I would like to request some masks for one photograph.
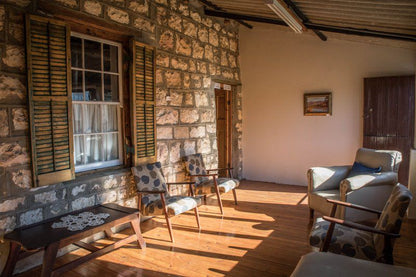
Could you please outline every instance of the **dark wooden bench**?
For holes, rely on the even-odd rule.
[[[7,262],[3,272],[1,276],[11,276],[18,260],[31,255],[41,250],[45,250],[44,255],[41,276],[58,276],[65,272],[90,260],[101,256],[126,244],[137,241],[141,249],[146,247],[140,228],[140,215],[137,209],[123,207],[115,204],[104,204],[76,211],[54,218],[28,226],[17,229],[10,233],[5,235],[4,239],[10,241],[10,250]],[[72,215],[77,215],[83,212],[104,213],[109,214],[102,225],[96,226],[87,226],[83,230],[75,231],[70,231],[66,228],[52,228],[53,222],[60,222],[63,216]],[[125,223],[130,223],[135,233],[125,238],[116,241],[112,244],[101,248],[96,247],[81,240],[100,232],[104,231],[107,237],[110,238],[114,235],[111,228]],[[54,267],[57,251],[63,247],[72,244],[92,252],[75,260],[55,268]]]

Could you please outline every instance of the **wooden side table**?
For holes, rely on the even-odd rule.
[[[41,276],[57,276],[82,264],[90,260],[101,256],[126,244],[137,241],[141,249],[145,249],[146,245],[141,233],[140,226],[140,217],[139,210],[120,206],[115,204],[104,204],[76,211],[57,217],[31,225],[19,228],[10,233],[5,235],[4,239],[10,241],[10,250],[7,262],[1,276],[12,276],[16,264],[18,260],[31,255],[41,250],[45,249]],[[77,215],[83,212],[102,213],[109,214],[102,225],[96,226],[87,226],[83,230],[75,231],[70,231],[66,228],[52,228],[53,222],[59,222],[63,216],[72,215]],[[111,238],[113,234],[111,228],[126,223],[130,223],[135,233],[101,249],[80,240],[100,232],[104,231],[107,237]],[[57,252],[61,248],[72,244],[92,252],[88,254],[61,266],[54,268]]]

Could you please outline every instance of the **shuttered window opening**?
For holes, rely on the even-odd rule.
[[[29,15],[26,20],[27,63],[28,73],[28,88],[30,111],[31,145],[34,185],[38,186],[51,184],[69,180],[74,178],[73,148],[72,143],[72,114],[71,91],[69,64],[69,39],[70,31],[68,26],[63,22],[33,15]]]
[[[135,165],[156,160],[156,150],[155,105],[155,49],[132,40],[133,63],[132,68],[132,108],[133,133],[134,155],[134,163]]]

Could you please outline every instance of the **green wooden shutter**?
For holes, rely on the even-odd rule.
[[[131,100],[132,105],[131,109],[132,113],[132,118],[134,154],[134,165],[156,161],[156,131],[155,108],[155,48],[140,43],[133,40],[131,44],[133,61],[131,68],[132,91]]]
[[[70,58],[70,29],[64,22],[32,15],[28,15],[26,19],[26,29],[28,88],[29,99],[32,158],[34,186],[40,186],[52,184],[73,179],[75,175],[74,170],[73,147],[72,112]]]

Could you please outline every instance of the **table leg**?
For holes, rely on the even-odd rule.
[[[8,258],[4,269],[1,275],[2,277],[11,276],[12,276],[15,266],[18,260],[19,255],[21,248],[20,244],[18,244],[14,242],[10,242],[10,248]]]
[[[42,270],[41,275],[43,277],[47,277],[52,276],[53,269],[55,262],[56,257],[59,247],[59,242],[57,242],[49,245],[45,248],[45,252],[44,253]]]
[[[139,246],[142,249],[146,248],[146,244],[141,232],[140,225],[140,216],[139,214],[136,218],[131,221],[131,225],[136,235]]]

